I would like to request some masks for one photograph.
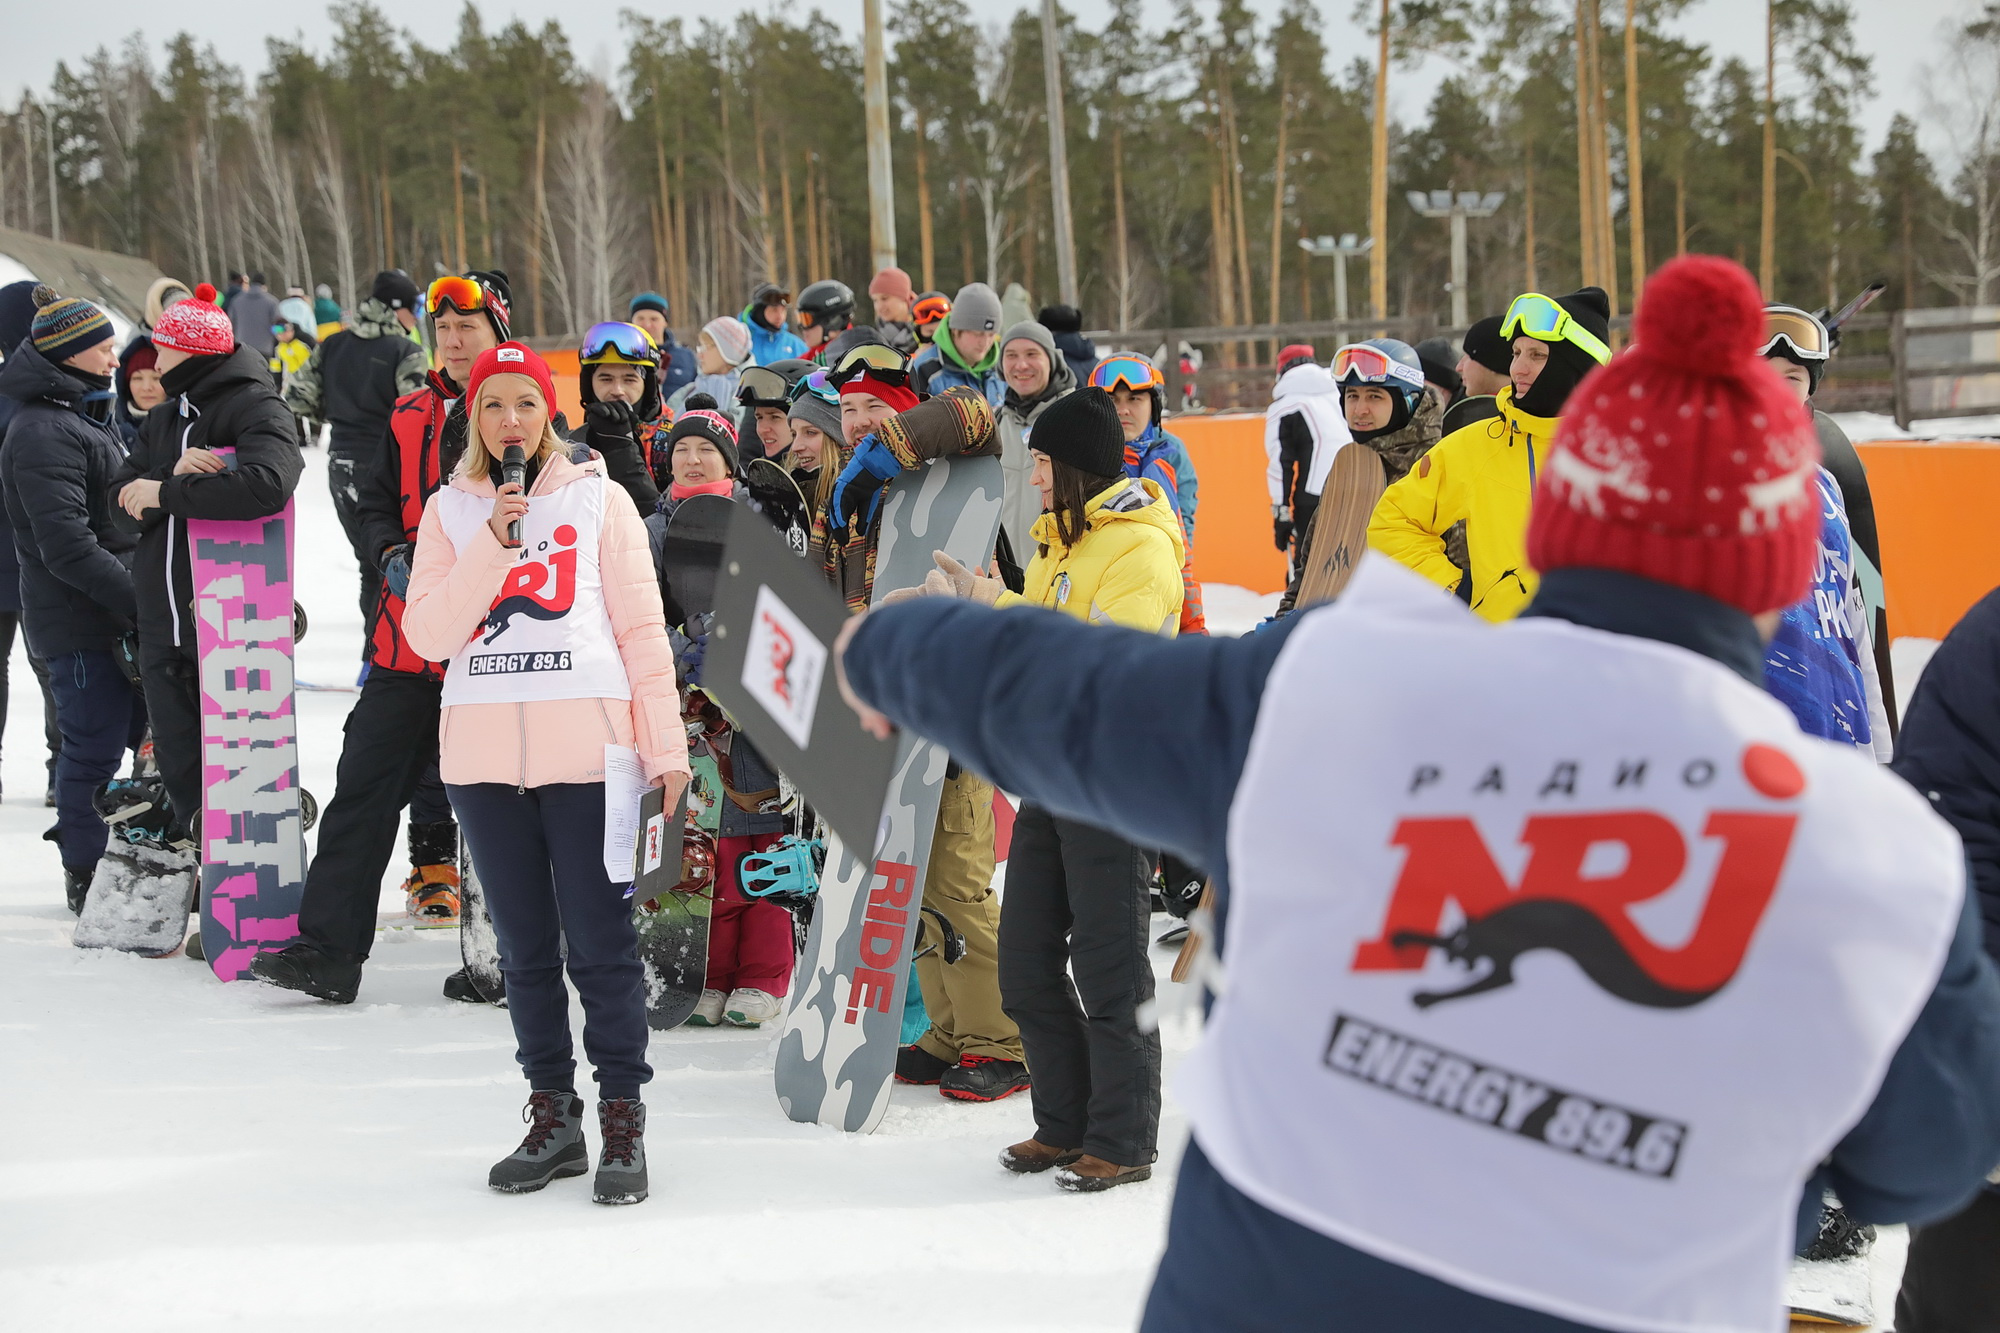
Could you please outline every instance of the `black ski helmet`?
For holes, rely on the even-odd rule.
[[[800,293],[794,309],[800,328],[817,327],[829,336],[849,326],[856,299],[850,287],[836,280],[826,279],[810,283]]]

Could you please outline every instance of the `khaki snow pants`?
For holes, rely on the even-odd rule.
[[[931,1026],[917,1044],[938,1059],[955,1064],[965,1054],[1022,1062],[1023,1054],[1018,1027],[1003,1011],[998,976],[999,902],[991,887],[995,864],[994,788],[970,772],[962,771],[944,782],[925,882],[923,906],[943,913],[966,941],[966,955],[954,965],[944,961],[940,931],[934,919],[924,916],[919,947],[938,945],[915,962]]]

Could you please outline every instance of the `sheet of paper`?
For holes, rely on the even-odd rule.
[[[627,747],[607,743],[604,748],[605,792],[605,811],[602,859],[607,876],[614,884],[629,885],[633,882],[634,857],[640,819],[641,802],[648,786],[637,751]]]

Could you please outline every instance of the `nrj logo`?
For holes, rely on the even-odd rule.
[[[1797,813],[1712,809],[1698,833],[1722,844],[1694,929],[1678,948],[1661,947],[1634,922],[1628,909],[1680,887],[1689,862],[1689,840],[1678,823],[1655,810],[1530,814],[1518,838],[1530,850],[1518,884],[1509,884],[1475,822],[1466,816],[1408,817],[1399,820],[1390,841],[1407,853],[1378,937],[1359,944],[1350,968],[1356,972],[1422,969],[1432,948],[1477,974],[1453,990],[1418,990],[1411,999],[1421,1009],[1514,985],[1516,961],[1527,952],[1545,948],[1565,954],[1600,988],[1626,1002],[1660,1008],[1692,1007],[1717,993],[1735,976],[1777,886],[1798,821]],[[1752,788],[1774,800],[1789,800],[1804,791],[1805,778],[1789,755],[1758,743],[1745,750],[1741,767]],[[1611,874],[1585,873],[1595,851],[1609,845],[1622,851],[1623,867]],[[1455,902],[1464,921],[1450,933],[1443,932],[1446,907]]]
[[[767,585],[760,585],[754,606],[741,683],[799,747],[805,748],[809,742],[827,657],[826,647]]]
[[[516,615],[538,620],[556,620],[566,615],[574,603],[577,580],[577,529],[564,523],[553,531],[551,539],[538,542],[535,555],[525,555],[509,572],[480,629],[485,632],[484,643],[491,644],[508,629]]]

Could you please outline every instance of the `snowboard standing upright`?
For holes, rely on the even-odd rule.
[[[900,736],[891,783],[883,801],[880,833],[871,854],[849,847],[836,835],[830,841],[808,942],[798,968],[774,1070],[777,1098],[791,1120],[871,1133],[887,1108],[899,1042],[914,937],[948,753],[907,731]],[[1003,479],[998,459],[956,457],[905,472],[892,483],[882,508],[872,601],[877,604],[894,589],[918,586],[933,567],[932,551],[942,549],[969,568],[989,564],[1000,524]]]
[[[188,520],[201,699],[204,798],[200,829],[202,946],[211,969],[224,981],[246,977],[251,959],[260,951],[280,949],[295,940],[304,879],[305,857],[294,700],[293,502],[278,513],[255,521]],[[229,466],[234,467],[234,450],[219,449]]]

